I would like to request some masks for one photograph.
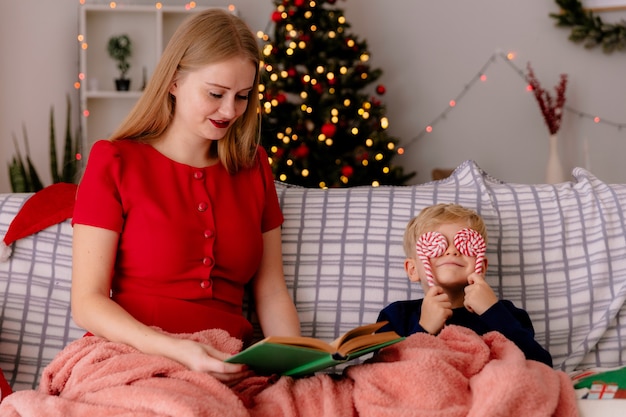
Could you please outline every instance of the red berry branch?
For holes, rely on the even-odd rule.
[[[532,69],[530,63],[527,64],[528,74],[527,79],[532,90],[539,105],[541,112],[548,127],[550,134],[556,134],[561,126],[562,115],[565,102],[565,94],[567,82],[567,74],[561,74],[559,84],[554,88],[556,93],[556,99],[547,91],[542,88]]]

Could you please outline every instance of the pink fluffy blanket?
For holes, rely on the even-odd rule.
[[[143,416],[147,417],[168,416],[238,416],[267,417],[402,416],[517,416],[578,416],[573,386],[567,375],[538,362],[526,360],[522,352],[511,342],[496,332],[480,336],[462,327],[448,326],[436,337],[424,334],[416,334],[397,344],[384,349],[376,356],[365,363],[347,367],[342,375],[320,374],[306,378],[295,379],[288,377],[251,377],[230,389],[207,374],[191,371],[172,360],[143,354],[132,348],[95,337],[82,338],[68,345],[44,371],[38,390],[19,391],[6,398],[0,405],[0,415],[4,417],[75,416]],[[210,330],[187,336],[231,352],[240,348],[241,343],[220,330]]]

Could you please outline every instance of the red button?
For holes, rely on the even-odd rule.
[[[212,284],[211,280],[203,280],[202,282],[201,280],[200,287],[203,289],[207,289],[211,288]]]
[[[204,237],[208,239],[209,238],[213,237],[214,234],[212,230],[208,229],[204,231]]]
[[[204,172],[202,171],[195,171],[193,175],[194,179],[199,180],[203,179],[204,177]]]
[[[208,206],[209,205],[205,202],[200,202],[197,207],[198,211],[203,212],[207,210]]]
[[[206,266],[211,266],[215,263],[214,262],[213,258],[209,257],[204,257],[202,261],[202,263]]]

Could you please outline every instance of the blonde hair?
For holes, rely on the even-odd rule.
[[[415,249],[418,237],[427,232],[432,231],[440,225],[448,223],[464,223],[467,227],[475,230],[483,236],[486,245],[487,241],[487,233],[486,226],[481,216],[474,211],[457,204],[438,204],[424,208],[416,217],[409,221],[405,230],[403,245],[406,256],[413,259],[416,255]]]
[[[175,98],[169,93],[172,83],[186,73],[196,70],[204,66],[225,61],[231,58],[241,56],[249,59],[256,69],[254,84],[249,96],[247,107],[243,115],[231,126],[223,139],[217,141],[217,147],[211,150],[229,172],[234,173],[241,168],[253,166],[260,137],[260,105],[258,88],[259,78],[260,51],[256,38],[243,20],[225,10],[213,8],[198,13],[186,19],[175,32],[164,51],[158,64],[141,97],[119,127],[111,136],[109,140],[131,139],[149,142],[161,136],[170,124],[176,108]]]

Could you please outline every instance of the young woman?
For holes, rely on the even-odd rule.
[[[74,215],[72,306],[74,320],[91,334],[130,345],[144,352],[164,356],[178,361],[191,369],[210,373],[226,383],[235,382],[249,374],[244,366],[222,362],[229,355],[202,344],[174,337],[167,333],[189,333],[211,328],[221,328],[244,341],[250,339],[252,326],[242,315],[243,287],[250,282],[258,316],[265,335],[299,335],[300,329],[296,311],[285,284],[282,263],[280,227],[283,221],[266,153],[259,145],[259,50],[255,37],[241,19],[220,9],[209,9],[185,21],[172,37],[142,96],[125,120],[109,140],[100,140],[93,145],[86,168],[78,189]]]

